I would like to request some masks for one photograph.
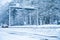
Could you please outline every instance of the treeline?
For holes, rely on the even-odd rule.
[[[1,16],[2,20],[1,18],[0,23],[1,23],[5,24],[3,23],[9,24],[9,10],[11,11],[10,16],[10,21],[11,19],[10,24],[13,25],[26,25],[24,24],[31,25],[35,25],[39,24],[37,25],[46,24],[59,24],[60,18],[60,0],[18,0],[14,1],[14,0],[10,3],[9,4],[6,11],[6,9],[6,8],[2,10],[5,10],[3,13],[3,15]],[[28,6],[36,8],[34,9],[29,9],[31,8],[26,9],[19,9],[15,8],[9,9],[9,5],[10,6],[17,5],[13,3],[19,3],[21,7],[21,8],[24,7]],[[6,6],[6,5],[5,4],[5,6]],[[2,13],[1,13],[1,14],[2,14]]]

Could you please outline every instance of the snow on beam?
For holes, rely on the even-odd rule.
[[[34,7],[26,6],[22,7],[12,6],[9,7],[12,8],[23,9],[33,10],[37,9]]]
[[[37,8],[30,6],[24,6],[25,9],[35,10]]]

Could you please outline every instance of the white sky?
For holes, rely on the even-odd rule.
[[[6,4],[11,2],[13,0],[0,0],[0,7]]]

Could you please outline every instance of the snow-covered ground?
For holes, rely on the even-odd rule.
[[[60,28],[54,28],[56,29],[52,28],[39,28],[41,27],[37,28],[27,28],[23,27],[21,28],[0,28],[0,40],[60,40],[60,36],[59,38],[60,34]]]

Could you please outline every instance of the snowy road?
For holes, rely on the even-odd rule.
[[[60,39],[59,36],[59,32],[58,34],[59,30],[60,29],[42,29],[30,28],[0,28],[0,40],[48,40],[46,39],[51,40],[59,40]]]

